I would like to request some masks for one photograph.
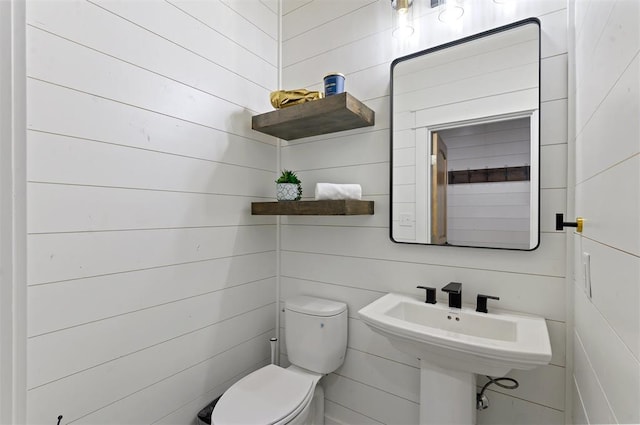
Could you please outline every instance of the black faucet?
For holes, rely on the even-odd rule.
[[[448,293],[449,299],[449,307],[457,308],[461,308],[461,299],[462,299],[461,295],[462,291],[461,288],[462,284],[459,282],[451,282],[443,287],[441,291]]]
[[[479,294],[477,296],[477,304],[476,311],[479,312],[484,313],[488,313],[487,304],[487,299],[499,300],[499,297],[487,295]]]
[[[436,288],[423,286],[417,286],[417,288],[426,290],[425,299],[425,303],[436,304]]]

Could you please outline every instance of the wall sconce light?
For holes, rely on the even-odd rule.
[[[397,38],[405,38],[413,34],[414,30],[413,25],[413,0],[391,0],[391,3],[393,11],[393,16],[392,20],[393,22],[392,35]]]
[[[441,10],[437,18],[442,22],[449,23],[461,18],[464,14],[464,10],[459,4],[458,0],[439,0],[439,6]]]

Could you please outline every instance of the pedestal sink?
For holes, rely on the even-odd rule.
[[[476,408],[476,373],[496,377],[503,376],[512,369],[528,370],[548,363],[551,358],[551,349],[545,320],[540,317],[497,310],[487,313],[478,313],[472,308],[464,306],[460,309],[450,308],[444,303],[428,304],[407,295],[390,293],[359,310],[359,316],[371,329],[385,336],[397,349],[420,359],[421,378],[420,397],[420,424],[474,424]]]

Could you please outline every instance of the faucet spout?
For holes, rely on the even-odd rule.
[[[443,287],[441,291],[448,293],[449,299],[449,307],[456,308],[461,308],[461,303],[462,295],[461,297],[462,289],[462,284],[459,282],[451,282]]]

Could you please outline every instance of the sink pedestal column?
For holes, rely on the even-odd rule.
[[[421,375],[420,386],[420,425],[433,424],[453,424],[474,425],[476,418],[476,374],[440,368],[424,360],[420,360]]]

